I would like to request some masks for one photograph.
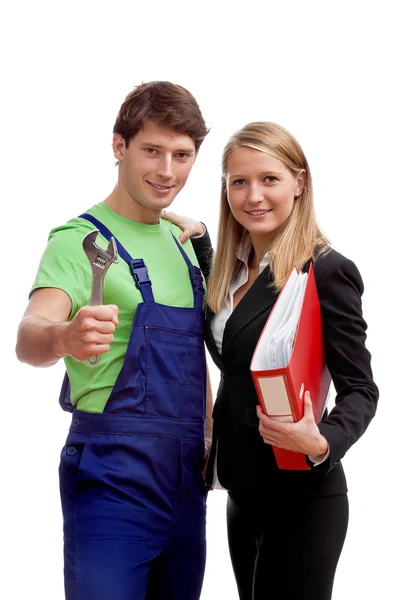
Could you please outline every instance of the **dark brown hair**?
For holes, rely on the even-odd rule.
[[[194,142],[197,152],[209,130],[207,128],[199,107],[193,95],[183,87],[166,81],[154,81],[139,85],[128,95],[121,106],[112,133],[121,135],[128,146],[131,139],[148,123],[152,123],[188,135]]]

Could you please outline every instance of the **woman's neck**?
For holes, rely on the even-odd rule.
[[[259,264],[263,259],[266,253],[269,249],[271,245],[273,240],[268,235],[264,235],[258,236],[250,234],[251,244],[252,242],[252,248],[250,252],[248,264],[250,265],[250,261]]]

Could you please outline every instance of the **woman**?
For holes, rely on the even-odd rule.
[[[274,123],[249,123],[232,136],[224,151],[218,243],[208,284],[208,311],[206,339],[210,354],[221,371],[221,381],[214,409],[214,434],[207,475],[210,483],[215,465],[220,483],[228,490],[228,538],[232,563],[241,600],[327,600],[331,598],[334,575],[347,530],[348,508],[346,480],[340,460],[353,443],[359,439],[375,414],[378,392],[372,378],[369,353],[365,347],[366,327],[361,308],[362,280],[354,263],[332,249],[316,223],[310,170],[302,149],[292,135]],[[296,423],[277,423],[261,413],[249,368],[255,346],[280,290],[294,265],[301,269],[313,261],[322,315],[327,364],[336,390],[335,408],[316,425],[309,397],[306,393],[304,418]],[[309,471],[286,471],[277,469],[271,445],[304,453],[310,466]],[[204,238],[193,239],[203,266],[207,269]],[[192,229],[199,234],[200,226]]]

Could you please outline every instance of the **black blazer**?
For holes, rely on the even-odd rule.
[[[330,448],[330,457],[320,465],[312,466],[310,471],[284,471],[277,468],[271,446],[264,443],[258,431],[258,418],[256,414],[257,397],[250,373],[249,367],[256,344],[279,292],[273,287],[273,278],[268,266],[259,276],[233,311],[225,326],[221,355],[217,350],[210,328],[214,314],[209,310],[206,319],[205,338],[210,355],[221,371],[221,380],[213,412],[214,422],[213,444],[207,477],[211,484],[213,463],[216,458],[218,478],[226,489],[239,493],[279,495],[325,496],[345,493],[347,489],[345,477],[340,461],[352,444],[360,438],[375,414],[379,391],[372,378],[369,353],[365,346],[367,326],[362,316],[361,296],[363,292],[362,280],[356,265],[333,249],[328,254],[318,257],[313,267],[321,306],[327,363],[336,392],[335,406],[329,414],[325,414],[319,426],[320,432],[327,438]],[[209,274],[211,252],[209,239],[192,240],[204,273]]]

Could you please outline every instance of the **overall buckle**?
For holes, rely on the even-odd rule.
[[[129,262],[131,273],[135,281],[135,284],[138,289],[140,289],[140,285],[148,283],[151,284],[151,280],[149,278],[148,271],[143,259],[135,259]]]
[[[202,276],[200,268],[193,265],[189,268],[189,273],[190,277],[193,287],[194,293],[197,293],[196,294],[200,291],[204,291]]]

